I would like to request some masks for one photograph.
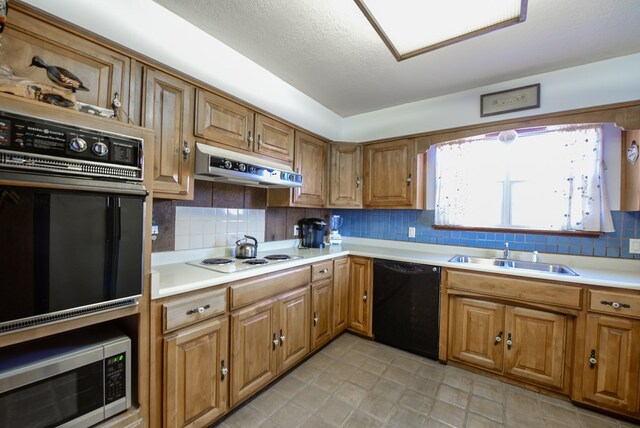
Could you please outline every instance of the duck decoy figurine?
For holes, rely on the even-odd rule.
[[[69,71],[61,67],[48,65],[40,56],[34,56],[30,65],[46,69],[48,78],[57,85],[70,90],[74,93],[78,90],[89,91],[89,89],[85,87],[79,78]]]

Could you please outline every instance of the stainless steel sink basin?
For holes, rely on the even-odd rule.
[[[458,255],[448,260],[451,262],[465,264],[475,264],[508,268],[529,270],[534,271],[544,272],[562,275],[577,276],[579,275],[572,270],[564,265],[522,261],[509,259],[477,257]]]

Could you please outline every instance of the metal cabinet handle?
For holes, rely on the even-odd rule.
[[[211,307],[210,304],[205,304],[207,305],[200,306],[196,308],[191,309],[186,312],[186,315],[199,314],[205,313],[203,312]]]
[[[253,137],[251,131],[249,131],[248,134],[247,142],[248,144],[248,148],[251,148],[251,146],[253,143]]]
[[[278,339],[276,337],[276,333],[273,333],[273,350],[275,350],[278,344]]]
[[[496,336],[494,341],[494,345],[497,345],[501,342],[503,334],[503,331],[500,331],[497,336]]]
[[[280,346],[283,346],[283,344],[285,340],[285,336],[283,334],[282,328],[280,331],[280,338],[279,336],[280,342]]]
[[[409,175],[406,180],[408,185],[410,185],[410,184],[412,181],[412,174],[409,174]]]
[[[314,312],[313,315],[313,322],[314,328],[317,324],[318,319],[317,312]]]
[[[221,381],[224,381],[225,377],[228,373],[228,369],[225,365],[225,361],[223,359],[221,362]]]
[[[613,307],[614,309],[625,308],[627,309],[631,307],[629,304],[612,301],[601,300],[603,301],[599,302],[604,305],[607,305]]]
[[[320,270],[319,273],[321,274],[325,274],[329,272],[329,269],[328,268],[324,268]]]
[[[258,149],[259,151],[261,147],[264,143],[264,142],[260,134],[258,134]]]
[[[360,177],[356,177],[356,188],[360,188],[359,187],[361,183],[361,181]]]
[[[512,338],[512,334],[510,333],[508,333],[507,341],[506,342],[508,351],[509,350],[510,350],[513,344]]]
[[[592,349],[590,355],[589,359],[590,369],[594,369],[597,362],[595,349]]]
[[[367,301],[368,296],[366,291],[365,290],[363,297],[362,296],[363,301]]]
[[[190,150],[188,141],[185,140],[183,143],[183,150],[182,148],[183,155],[183,159],[186,160],[187,160],[190,153],[191,153],[191,148]]]

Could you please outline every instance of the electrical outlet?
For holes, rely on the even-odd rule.
[[[299,225],[294,225],[293,228],[293,233],[295,237],[298,237],[299,233]]]
[[[630,239],[629,250],[630,253],[635,254],[640,254],[640,239]]]
[[[408,230],[408,237],[411,238],[415,238],[416,236],[416,228],[414,227],[409,227]]]

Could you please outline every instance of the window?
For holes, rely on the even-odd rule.
[[[597,125],[547,127],[504,132],[445,143],[436,148],[436,225],[455,226],[532,229],[558,231],[611,231],[610,214],[607,207],[602,174],[602,127]]]

